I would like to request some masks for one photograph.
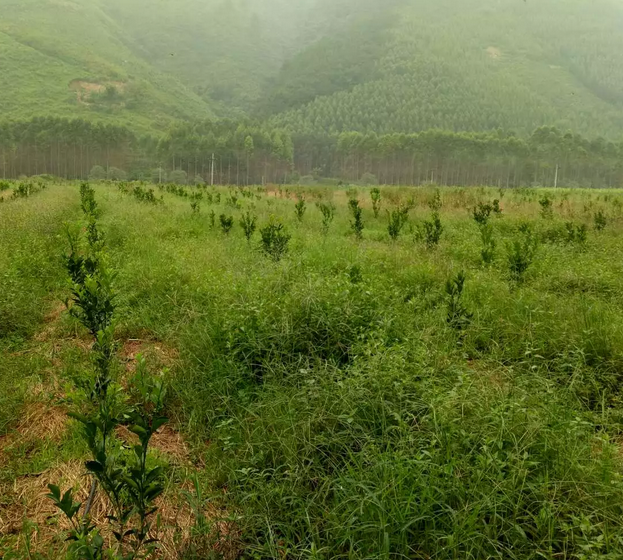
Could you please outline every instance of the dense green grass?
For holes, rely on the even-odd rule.
[[[29,340],[35,335],[47,312],[59,305],[54,299],[59,297],[65,281],[59,250],[62,245],[62,233],[64,221],[75,218],[79,206],[73,192],[67,188],[53,193],[38,193],[29,199],[10,200],[0,205],[0,286],[0,376],[0,434],[4,433],[8,422],[16,418],[16,408],[20,403],[27,385],[41,368],[43,357],[29,351]]]
[[[238,197],[239,209],[226,202],[229,192],[222,188],[221,204],[208,204],[204,196],[199,214],[192,214],[188,199],[164,193],[162,206],[142,203],[111,185],[96,185],[102,227],[117,275],[119,342],[145,338],[180,350],[179,364],[170,373],[169,414],[203,465],[198,474],[207,499],[235,519],[243,558],[373,559],[421,558],[466,559],[499,558],[618,558],[623,553],[620,372],[623,365],[621,294],[622,191],[441,190],[443,234],[438,248],[427,248],[418,231],[431,212],[432,189],[382,189],[383,212],[374,220],[368,190],[360,189],[365,228],[360,243],[351,235],[346,192],[328,189],[297,189],[309,202],[302,224],[296,220],[294,191],[252,189],[253,198]],[[7,240],[0,249],[0,273],[17,296],[1,299],[3,365],[24,389],[16,393],[1,381],[0,398],[14,408],[0,420],[6,431],[21,401],[29,401],[28,387],[47,348],[32,337],[42,320],[44,305],[61,296],[62,221],[77,215],[78,187],[61,184],[23,200],[0,204],[0,223]],[[258,232],[248,244],[237,221],[246,209],[257,215],[260,228],[273,217],[282,220],[292,237],[288,255],[276,263],[261,252]],[[491,267],[481,264],[479,230],[469,211],[478,203],[501,198],[502,216],[491,218],[498,251]],[[522,237],[527,222],[541,243],[522,283],[509,279],[506,244]],[[463,269],[467,277],[463,303],[473,317],[461,333],[450,327],[445,283]],[[1,479],[54,463],[54,454],[46,447],[11,457]],[[385,211],[410,202],[410,222],[396,243],[389,239]],[[325,237],[315,199],[333,200],[338,214]],[[67,382],[81,361],[66,347],[54,374]],[[586,243],[565,241],[566,221],[589,226]],[[57,450],[58,460],[81,454],[71,430]],[[541,218],[539,201],[547,194],[553,201],[554,218]],[[236,223],[230,235],[221,233],[218,216],[233,215]],[[593,216],[601,208],[609,223],[602,233],[593,229]],[[77,327],[65,317],[59,331],[67,336]],[[21,257],[31,246],[36,265]],[[12,357],[27,352],[29,362]]]

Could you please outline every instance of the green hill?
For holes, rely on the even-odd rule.
[[[523,2],[518,0],[405,0],[381,17],[374,15],[352,23],[337,36],[327,36],[299,54],[285,65],[266,96],[265,108],[279,114],[273,121],[300,132],[333,132],[347,130],[382,133],[415,131],[433,128],[456,130],[487,130],[499,127],[524,133],[546,124],[594,135],[620,137],[623,126],[623,5],[607,0],[595,0],[589,3],[579,0],[545,0]]]
[[[36,116],[78,117],[127,125],[139,131],[160,132],[175,120],[199,120],[215,117],[260,117],[299,134],[356,131],[368,133],[414,132],[435,128],[459,131],[486,131],[499,128],[525,135],[546,124],[588,135],[619,139],[623,130],[623,18],[623,5],[613,0],[439,0],[171,0],[0,0],[0,51],[3,85],[0,89],[0,109],[4,118],[28,118]]]
[[[255,106],[261,97],[266,79],[277,73],[299,37],[297,15],[303,13],[304,0],[296,4],[286,0],[171,0],[132,0],[100,0],[106,13],[120,25],[126,35],[132,37],[135,52],[161,71],[177,78],[190,87],[223,115],[239,115]]]
[[[209,117],[213,114],[207,103],[176,79],[158,70],[136,54],[131,41],[115,21],[90,0],[1,0],[0,5],[0,59],[2,63],[2,86],[0,90],[0,106],[3,117],[28,118],[35,116],[56,116],[79,117],[111,121],[145,130],[157,129],[176,119]]]

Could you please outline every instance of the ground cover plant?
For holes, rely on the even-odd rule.
[[[623,364],[622,190],[582,190],[359,187],[355,206],[351,192],[323,187],[244,189],[163,186],[154,205],[129,195],[142,185],[90,184],[58,183],[27,197],[10,198],[0,206],[0,457],[0,556],[7,558],[82,558],[66,537],[83,529],[83,508],[92,487],[93,451],[82,437],[84,422],[66,413],[88,405],[84,394],[108,394],[121,402],[108,451],[118,458],[125,503],[134,503],[135,531],[125,537],[124,554],[150,558],[337,559],[599,559],[623,556],[623,397],[619,375]],[[124,516],[123,509],[110,521],[105,489],[99,488],[88,527],[101,527],[102,541],[116,542],[107,528]],[[134,493],[152,474],[157,486],[153,505]],[[105,305],[108,283],[96,273],[101,261],[112,272],[113,309]],[[79,301],[97,303],[90,328]],[[189,200],[206,203],[210,211],[189,213]],[[68,251],[66,224],[80,221],[82,228],[69,227],[75,252]],[[381,199],[389,220],[375,219],[375,207]],[[94,558],[102,548],[91,530],[89,545]],[[94,375],[109,365],[113,382]],[[296,213],[301,200],[308,201],[302,221]],[[365,224],[365,235],[359,240],[355,224]],[[134,472],[135,487],[123,477]]]

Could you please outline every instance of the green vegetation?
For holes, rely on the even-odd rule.
[[[35,116],[73,117],[131,128],[136,133],[157,135],[176,120],[194,121],[212,117],[271,119],[273,128],[285,128],[304,139],[355,131],[365,134],[413,133],[434,129],[462,132],[512,131],[523,138],[544,124],[590,136],[618,139],[623,125],[622,38],[618,31],[623,12],[619,5],[608,0],[578,1],[543,0],[531,3],[512,0],[337,0],[300,0],[294,3],[283,0],[164,0],[155,4],[146,0],[77,0],[65,1],[29,0],[4,2],[0,34],[0,48],[3,64],[2,116],[17,119]]]
[[[574,0],[562,4],[556,0],[525,2],[486,0],[403,0],[386,7],[382,17],[373,12],[368,17],[352,22],[337,35],[331,34],[304,50],[283,68],[274,88],[274,122],[301,134],[353,131],[382,134],[399,132],[408,133],[430,129],[465,131],[512,130],[524,135],[545,124],[578,131],[594,136],[618,137],[623,123],[621,110],[623,74],[618,70],[623,43],[617,29],[622,16],[620,5],[604,0],[587,3]]]
[[[115,23],[102,12],[99,2],[76,0],[69,2],[50,2],[42,0],[28,0],[24,2],[3,2],[0,26],[0,51],[3,62],[3,84],[0,101],[4,117],[20,118],[36,116],[79,117],[95,121],[130,126],[138,131],[154,131],[164,123],[170,123],[181,118],[207,118],[213,114],[207,104],[171,76],[158,71],[134,51]]]
[[[342,558],[401,557],[470,558],[615,558],[623,554],[621,435],[621,275],[620,266],[623,196],[619,190],[508,190],[480,189],[379,189],[387,211],[409,208],[414,234],[391,239],[385,220],[375,220],[369,189],[358,189],[358,205],[366,225],[364,240],[356,241],[350,233],[353,218],[345,191],[316,187],[259,190],[185,187],[186,197],[162,186],[163,204],[145,204],[112,185],[94,185],[96,208],[86,196],[83,207],[97,219],[86,221],[79,256],[87,258],[89,242],[106,244],[106,264],[115,268],[114,289],[114,373],[127,390],[108,389],[109,395],[158,412],[140,396],[154,394],[144,385],[161,380],[167,396],[160,413],[170,418],[168,445],[158,446],[163,434],[153,435],[143,473],[158,468],[166,483],[158,504],[164,515],[148,529],[166,558],[172,549],[183,558]],[[88,498],[90,483],[80,465],[91,457],[77,420],[66,420],[52,431],[53,410],[91,405],[81,395],[97,371],[97,354],[106,341],[82,325],[81,305],[56,313],[57,303],[71,296],[60,256],[65,250],[64,222],[77,220],[81,212],[78,185],[52,184],[29,198],[8,197],[0,207],[0,274],[5,281],[0,301],[0,396],[1,462],[0,552],[14,551],[16,558],[62,558],[68,526],[53,509],[42,509],[49,479],[56,502],[70,513]],[[243,226],[222,236],[203,215],[190,216],[187,202],[209,194],[211,211],[259,226],[263,242],[248,244]],[[507,255],[482,267],[480,228],[489,227]],[[435,214],[444,227],[434,252],[417,242],[417,230]],[[117,429],[110,433],[111,450],[146,446]],[[298,197],[314,201],[301,224],[294,213]],[[195,512],[184,527],[175,526],[171,509]],[[495,206],[500,208],[476,227],[473,210]],[[542,221],[540,200],[552,200],[552,218]],[[608,217],[606,229],[589,228],[598,212]],[[176,455],[170,441],[184,440],[187,454]],[[328,208],[333,220],[327,232],[320,208]],[[102,547],[115,547],[114,536],[104,531]],[[164,377],[158,375],[167,356],[174,356]],[[128,545],[141,538],[139,513],[138,532],[128,536]],[[240,208],[233,210],[229,201],[236,191]],[[75,463],[80,475],[66,478]],[[138,393],[125,385],[135,378]]]
[[[129,178],[159,183],[196,184],[224,184],[283,183],[293,179],[305,184],[315,184],[324,177],[338,177],[361,185],[396,184],[485,185],[503,187],[531,186],[590,187],[612,187],[621,184],[623,177],[620,161],[623,153],[623,143],[588,139],[550,127],[538,128],[527,140],[499,131],[490,134],[454,133],[430,130],[419,134],[377,136],[372,134],[344,133],[336,137],[322,135],[310,140],[258,122],[206,121],[172,126],[162,137],[136,136],[129,128],[95,124],[82,120],[38,118],[29,121],[0,124],[0,177],[15,177],[48,174],[69,178],[124,181]]]
[[[68,232],[70,251],[64,261],[70,280],[72,305],[70,312],[94,339],[91,347],[93,367],[78,383],[70,416],[81,424],[83,437],[91,456],[84,466],[93,479],[88,499],[84,504],[75,501],[72,487],[62,493],[58,485],[50,483],[48,497],[70,522],[68,557],[81,559],[102,558],[121,560],[149,555],[156,549],[151,530],[158,508],[156,500],[164,491],[162,467],[147,465],[150,440],[167,419],[162,415],[165,393],[162,378],[148,373],[145,360],[138,355],[135,375],[124,388],[116,366],[115,345],[115,312],[117,295],[113,290],[114,272],[108,264],[104,237],[97,224],[100,214],[94,191],[88,184],[81,184],[80,191],[86,234],[86,245],[81,236],[81,230]],[[111,508],[105,519],[114,527],[115,546],[108,548],[102,535],[103,527],[92,521],[92,507],[98,488],[105,493]],[[124,421],[139,441],[128,454],[120,453],[114,437],[115,431]]]
[[[483,560],[590,560],[623,558],[623,246],[623,62],[623,6],[608,0],[0,0],[0,110],[0,558],[8,560]]]

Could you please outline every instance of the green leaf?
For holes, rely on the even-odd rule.
[[[60,501],[61,491],[59,487],[55,485],[49,483],[48,488],[50,490],[50,494],[48,496],[54,500]]]
[[[152,423],[152,432],[155,432],[168,421],[168,418],[164,417],[159,417],[155,419],[154,419]]]

